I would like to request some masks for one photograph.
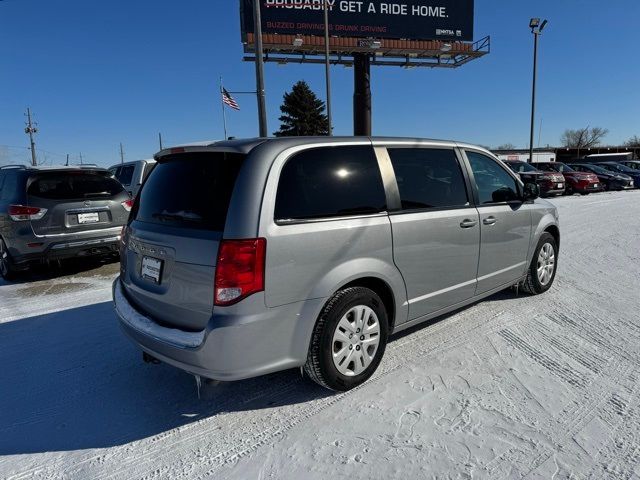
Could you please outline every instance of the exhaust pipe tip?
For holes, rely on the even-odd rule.
[[[144,362],[156,365],[161,363],[160,360],[159,360],[146,352],[142,351],[142,357]]]

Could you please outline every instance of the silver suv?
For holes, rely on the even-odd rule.
[[[18,271],[27,269],[34,263],[79,256],[117,254],[122,227],[126,224],[132,203],[128,194],[117,180],[113,179],[106,169],[95,167],[29,167],[18,165],[0,167],[0,274],[9,280]]]
[[[157,165],[135,201],[121,247],[121,272],[113,287],[115,309],[125,333],[143,350],[146,359],[160,360],[199,376],[220,380],[236,380],[301,366],[314,381],[333,390],[348,390],[369,379],[381,361],[389,335],[471,303],[516,284],[533,295],[547,291],[555,279],[560,239],[556,207],[538,197],[537,185],[523,183],[486,149],[456,142],[390,138],[323,138],[236,140],[167,149],[156,154]]]

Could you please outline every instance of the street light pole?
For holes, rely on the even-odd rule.
[[[538,37],[542,32],[547,23],[547,19],[540,23],[540,18],[531,18],[529,26],[534,37],[533,71],[532,90],[532,95],[531,118],[530,128],[529,163],[533,162],[534,125],[535,119],[536,82],[537,78],[537,59]]]
[[[263,48],[262,33],[261,10],[260,0],[253,0],[254,14],[254,38],[255,54],[256,76],[256,85],[259,122],[259,137],[268,137],[267,128],[266,107],[264,81],[264,69]]]
[[[333,132],[331,106],[331,90],[330,67],[330,56],[329,33],[328,6],[328,1],[324,0],[324,17],[325,51],[325,65],[326,87],[326,108],[328,120],[328,135],[332,136]]]

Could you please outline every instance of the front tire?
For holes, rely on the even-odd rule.
[[[522,288],[526,292],[533,295],[544,293],[552,286],[556,275],[558,251],[556,239],[549,233],[545,232],[541,236],[536,248],[525,280]]]
[[[311,379],[322,386],[331,390],[346,391],[360,385],[370,378],[379,365],[385,350],[388,336],[388,317],[384,304],[378,295],[371,290],[363,287],[350,287],[336,293],[324,307],[315,325],[304,370]]]

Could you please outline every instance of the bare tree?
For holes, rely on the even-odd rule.
[[[627,147],[638,148],[640,148],[640,138],[637,134],[632,137],[623,144]]]
[[[506,143],[501,145],[500,145],[495,149],[500,150],[512,150],[516,149],[516,146],[514,144],[510,143]]]
[[[587,126],[587,127],[575,130],[567,129],[561,137],[561,142],[564,147],[582,149],[594,147],[600,144],[603,138],[609,133],[608,129],[600,127],[591,127]]]

